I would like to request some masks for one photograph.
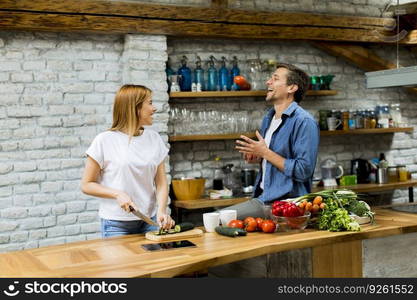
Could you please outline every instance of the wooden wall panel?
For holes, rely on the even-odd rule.
[[[362,277],[362,241],[352,241],[348,242],[344,242],[314,247],[312,251],[313,277],[318,278],[328,278],[332,277],[339,278],[358,278]]]

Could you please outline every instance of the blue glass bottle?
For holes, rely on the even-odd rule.
[[[181,61],[182,66],[178,69],[178,75],[181,75],[180,80],[180,87],[181,91],[191,91],[191,69],[187,67],[187,57],[185,56],[184,55]]]
[[[170,59],[169,57],[166,63],[166,68],[165,70],[167,78],[168,89],[168,93],[170,92],[171,84],[171,75],[175,75],[176,73],[171,67],[170,63]]]
[[[231,70],[230,83],[231,81],[231,90],[240,90],[240,88],[234,81],[234,77],[240,75],[240,70],[238,66],[238,61],[236,56],[234,56],[233,59],[232,64],[233,62],[233,66]]]
[[[230,81],[230,73],[228,69],[226,67],[226,58],[223,56],[222,58],[221,67],[219,70],[219,86],[221,91],[223,91],[230,90],[231,86]]]
[[[194,71],[194,82],[196,83],[197,87],[197,91],[203,91],[205,90],[204,75],[204,71],[201,66],[201,59],[198,55],[197,58],[196,63],[196,67]]]
[[[214,56],[210,56],[209,66],[208,71],[207,90],[210,91],[217,91],[218,81],[217,71],[215,67],[214,68],[215,60]]]

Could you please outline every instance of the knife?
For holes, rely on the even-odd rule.
[[[129,206],[130,212],[131,212],[138,217],[147,223],[151,225],[155,226],[159,228],[160,226],[154,221],[150,218],[143,214],[138,210],[136,210],[131,206]]]

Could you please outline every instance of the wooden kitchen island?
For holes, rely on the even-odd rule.
[[[250,233],[246,236],[233,238],[222,236],[215,233],[206,233],[201,237],[188,239],[198,246],[194,248],[186,248],[154,252],[147,252],[141,248],[141,244],[153,242],[145,239],[143,235],[134,235],[86,241],[6,253],[0,254],[0,277],[7,277],[172,277],[239,261],[283,252],[296,249],[311,249],[311,254],[312,277],[362,277],[362,263],[367,263],[364,261],[362,245],[363,241],[376,240],[383,238],[410,236],[414,239],[417,234],[417,214],[406,213],[385,209],[376,209],[376,225],[363,225],[361,232],[341,232],[335,233],[310,229],[299,232],[266,234],[262,233]],[[407,265],[415,262],[412,256],[405,259]],[[396,247],[388,243],[387,247]]]

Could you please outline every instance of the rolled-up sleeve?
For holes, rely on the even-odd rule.
[[[284,165],[284,174],[289,177],[293,178],[293,180],[303,182],[309,180],[313,175],[315,167],[317,156],[319,141],[319,129],[317,123],[312,119],[308,118],[304,118],[295,129],[293,133],[294,134],[292,146],[293,158],[286,158]]]

